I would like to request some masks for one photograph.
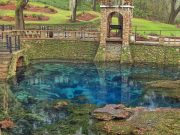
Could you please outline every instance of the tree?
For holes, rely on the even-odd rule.
[[[77,2],[79,1],[75,0],[70,0],[71,14],[71,20],[72,22],[76,22],[76,18],[77,8]]]
[[[177,0],[171,0],[171,10],[168,22],[170,24],[174,24],[175,22],[175,20],[177,16],[180,11],[180,4],[176,9],[176,4],[178,3]]]
[[[26,5],[28,4],[29,0],[17,0],[16,8],[15,13],[15,28],[19,30],[24,30],[25,28],[24,18],[23,11]]]
[[[96,8],[97,0],[93,0],[93,4],[92,8],[93,6],[93,11],[96,11]]]

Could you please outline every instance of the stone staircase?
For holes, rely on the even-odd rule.
[[[7,78],[8,74],[8,70],[9,66],[12,56],[8,51],[2,50],[0,48],[0,80],[5,80]]]

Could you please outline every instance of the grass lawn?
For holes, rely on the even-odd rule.
[[[29,0],[32,2],[39,2],[53,6],[60,9],[69,10],[69,0]],[[88,10],[92,10],[92,1],[85,1],[87,2],[81,1],[78,6],[78,10],[83,11]],[[100,7],[97,3],[97,10],[100,10]]]
[[[41,13],[25,11],[24,14],[30,14],[41,15],[48,16],[50,19],[47,21],[26,21],[26,24],[63,24],[72,23],[68,20],[70,20],[70,12],[67,10],[65,10],[53,7],[46,4],[41,3],[37,2],[30,2],[31,5],[42,7],[49,6],[49,7],[54,9],[58,12],[55,14]],[[14,11],[12,10],[0,10],[0,16],[10,16],[14,17],[15,15]],[[0,21],[0,24],[14,24],[14,21],[9,22],[5,21]],[[87,13],[96,14],[98,17],[99,15],[99,13],[98,12],[90,11],[86,11]],[[95,18],[95,19],[88,22],[87,23],[89,23],[99,19],[99,17]],[[78,14],[79,14],[83,12],[84,11],[78,11],[77,15]],[[85,23],[87,22],[76,22],[79,23]]]
[[[133,21],[133,26],[137,27],[137,30],[149,30],[149,31],[145,33],[142,31],[138,31],[138,33],[145,34],[150,33],[158,34],[161,32],[158,30],[162,30],[161,33],[162,35],[175,36],[180,36],[180,29],[179,27],[178,29],[176,25],[173,25],[162,23],[156,21],[152,21],[136,18],[134,18]],[[156,31],[151,31],[154,30]]]
[[[151,21],[143,19],[137,18],[133,18],[132,22],[133,26],[133,30],[134,32],[135,28],[137,29],[137,33],[144,35],[151,34],[158,34],[158,35],[160,34],[160,30],[161,30],[161,34],[163,35],[170,36],[180,36],[180,28],[176,28],[178,27],[176,25],[172,25],[158,22],[159,21]],[[117,19],[115,18],[113,18],[113,24],[117,24]]]
[[[89,11],[84,11],[93,14],[96,14],[98,17],[93,20],[85,22],[81,21],[82,22],[72,23],[70,21],[70,11],[64,9],[68,9],[68,0],[44,0],[31,0],[30,4],[36,6],[44,7],[47,6],[56,10],[58,12],[54,14],[42,13],[25,11],[24,13],[27,14],[42,15],[50,17],[48,21],[26,21],[26,24],[69,24],[73,25],[80,24],[78,25],[84,24],[88,24],[92,23],[97,24],[98,29],[99,28],[99,24],[97,23],[99,20],[100,13],[99,12],[95,12],[91,10],[90,3],[89,4]],[[161,33],[162,35],[173,36],[180,36],[180,29],[175,26],[176,25],[171,25],[154,21],[145,20],[145,19],[134,18],[133,21],[133,27],[134,31],[136,26],[136,28],[140,34],[144,35],[151,34],[160,34],[160,31],[158,30],[162,30]],[[0,10],[0,16],[10,16],[14,17],[15,14],[13,10]],[[0,21],[0,24],[14,24],[14,21],[10,22],[4,21]],[[0,0],[0,4],[2,2],[7,2],[7,0]],[[113,23],[117,23],[117,19],[113,19]],[[87,6],[86,4],[84,5],[83,3],[84,8],[87,8],[88,3],[87,1]],[[78,14],[82,13],[83,11],[78,11]],[[41,1],[39,2],[31,2],[33,1]],[[146,32],[142,31],[139,30],[146,30]],[[52,5],[54,6],[49,6],[49,4]],[[42,2],[44,3],[39,3]]]

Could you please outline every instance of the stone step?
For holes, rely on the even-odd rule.
[[[0,59],[0,64],[2,64],[9,65],[10,63],[10,59],[6,60],[2,59]]]
[[[8,68],[8,64],[0,64],[0,69],[3,68]]]
[[[1,49],[0,51],[0,55],[6,55],[4,54],[9,55],[11,53],[8,51],[1,52]]]
[[[2,64],[0,64],[0,72],[4,72],[2,73],[7,72],[8,72],[8,65]]]
[[[0,71],[0,80],[3,80],[7,78],[8,74],[9,73],[1,73]]]
[[[11,54],[0,54],[0,59],[10,59],[12,57]]]

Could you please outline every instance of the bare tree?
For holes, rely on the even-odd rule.
[[[70,0],[71,14],[71,20],[72,22],[76,22],[77,6],[77,4],[78,0]]]
[[[174,24],[175,22],[175,20],[177,16],[180,11],[180,3],[176,9],[176,4],[178,4],[178,1],[176,0],[171,0],[171,10],[168,22],[170,24]]]
[[[23,11],[26,5],[28,4],[29,0],[17,0],[16,8],[15,13],[15,28],[19,30],[24,30],[25,28],[24,18]]]

